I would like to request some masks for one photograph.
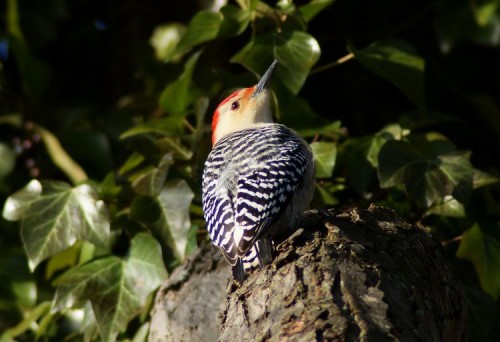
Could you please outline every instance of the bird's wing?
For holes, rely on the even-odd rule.
[[[254,170],[238,178],[236,199],[234,213],[235,217],[234,236],[237,254],[243,257],[256,240],[265,235],[269,227],[280,218],[303,179],[306,170],[305,159],[299,158],[294,154],[266,161],[265,165],[255,165]]]

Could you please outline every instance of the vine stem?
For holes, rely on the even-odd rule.
[[[312,71],[308,74],[311,75],[315,74],[317,73],[339,65],[344,63],[354,58],[354,54],[352,53],[350,53],[346,55],[335,61],[331,63],[326,64],[315,69],[311,70]]]
[[[451,243],[458,242],[456,241],[461,241],[462,239],[462,235],[458,235],[460,236],[457,236],[451,239],[441,242],[443,246],[445,246]]]

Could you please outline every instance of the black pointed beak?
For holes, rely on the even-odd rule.
[[[276,58],[269,67],[261,78],[257,85],[256,85],[251,97],[253,97],[257,95],[263,91],[267,86],[270,82],[272,76],[276,67],[278,61]]]

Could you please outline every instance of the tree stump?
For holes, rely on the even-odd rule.
[[[157,295],[150,331],[150,341],[359,341],[464,341],[467,333],[467,313],[463,295],[440,245],[422,228],[408,223],[397,216],[392,210],[371,206],[368,210],[352,209],[340,212],[312,210],[306,213],[300,228],[285,241],[277,246],[277,256],[272,264],[251,274],[241,286],[230,279],[230,270],[216,248],[207,245],[184,266],[175,271]]]

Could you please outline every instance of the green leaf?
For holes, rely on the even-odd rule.
[[[218,36],[226,38],[239,35],[247,28],[250,21],[250,11],[243,10],[235,6],[227,5],[221,8],[221,12],[223,19]]]
[[[88,263],[72,268],[56,280],[54,284],[58,287],[53,305],[58,310],[66,306],[81,305],[87,300],[91,302],[93,311],[98,324],[101,337],[103,341],[114,341],[118,333],[125,330],[129,321],[139,313],[149,294],[159,286],[167,274],[162,261],[161,250],[156,240],[149,235],[142,233],[134,237],[131,242],[130,252],[128,258],[122,259],[115,256],[111,256],[100,259],[96,259]]]
[[[37,286],[34,275],[28,269],[26,257],[21,252],[0,257],[0,311],[11,310],[15,310],[21,307],[32,308],[37,304],[38,295]]]
[[[497,12],[500,6],[500,0],[473,0],[471,2],[474,16],[476,21],[478,25],[482,26],[486,26],[490,20]]]
[[[496,300],[500,293],[500,272],[497,271],[500,269],[500,239],[484,232],[477,223],[462,235],[462,239],[457,253],[457,257],[471,261],[473,263],[479,278],[482,288]]]
[[[152,119],[145,123],[136,125],[129,129],[124,132],[120,135],[120,139],[125,139],[139,135],[148,134],[156,134],[168,136],[178,135],[182,132],[181,128],[182,124],[182,118],[175,116],[169,116],[159,119]]]
[[[167,176],[168,171],[171,165],[173,165],[173,156],[170,152],[163,157],[158,166],[142,174],[138,177],[132,182],[132,187],[136,193],[146,196],[155,196],[159,195]]]
[[[241,64],[250,70],[258,74],[262,75],[274,59],[278,59],[279,63],[273,78],[283,86],[289,89],[293,94],[297,94],[302,87],[312,66],[316,63],[320,55],[320,48],[318,43],[313,36],[301,31],[283,31],[285,32],[262,34],[257,36],[241,50],[237,54],[231,58],[231,62]]]
[[[169,24],[161,25],[155,28],[153,33],[150,39],[150,45],[154,48],[155,52],[155,58],[165,63],[171,60],[176,60],[181,55],[176,55],[175,52],[177,46],[181,40],[181,37],[183,37],[187,29],[184,25],[177,23],[167,23]]]
[[[316,164],[316,177],[321,178],[331,178],[335,164],[337,152],[337,148],[336,143],[330,142],[315,142],[311,144],[311,146]]]
[[[499,178],[483,171],[477,169],[473,169],[473,188],[475,189],[493,184],[498,183],[500,180]]]
[[[154,198],[142,197],[136,197],[132,203],[130,213],[131,218],[142,222],[152,230],[158,238],[162,244],[166,244],[178,260],[183,260],[185,254],[187,242],[187,237],[191,224],[189,210],[194,194],[184,179],[168,180],[158,196]]]
[[[399,125],[395,124],[391,124],[386,126],[366,141],[365,150],[365,154],[367,159],[374,168],[378,168],[378,158],[380,151],[382,147],[387,141],[394,140],[400,140],[407,131],[403,129]]]
[[[299,11],[300,11],[305,21],[307,22],[311,21],[314,17],[335,1],[336,0],[312,0],[307,4],[303,5],[299,7]]]
[[[437,215],[451,217],[461,218],[465,217],[465,210],[464,205],[451,196],[446,196],[443,200],[433,205],[426,211],[425,215],[435,214]]]
[[[42,187],[41,183],[37,180],[32,180],[22,189],[18,191],[9,197],[6,201],[4,206],[2,215],[6,220],[15,221],[20,220],[24,217],[28,210],[32,202],[36,200],[38,196],[40,196],[42,192]]]
[[[177,80],[167,86],[163,91],[160,97],[160,106],[168,113],[173,115],[178,118],[182,119],[188,106],[196,99],[196,95],[192,87],[192,76],[197,62],[200,56],[202,51],[198,51],[189,58],[185,64],[183,73]]]
[[[123,175],[131,171],[140,165],[144,160],[144,156],[137,152],[133,152],[128,158],[124,164],[120,167],[119,172],[118,170],[119,175]]]
[[[274,91],[278,100],[277,117],[280,122],[302,134],[305,133],[305,136],[312,136],[319,133],[318,132],[324,129],[328,129],[328,124],[316,113],[315,113],[306,100],[295,95],[283,86],[276,86]]]
[[[219,33],[223,17],[222,13],[207,11],[199,11],[193,18],[190,23],[186,32],[181,39],[176,49],[176,53],[184,52],[188,49],[205,42],[215,39]]]
[[[339,200],[333,196],[331,192],[320,184],[316,182],[316,187],[315,185],[316,191],[314,197],[319,197],[321,201],[321,206],[331,206],[339,204]]]
[[[373,145],[374,139],[373,135],[368,137],[350,138],[346,142],[341,148],[341,151],[338,156],[344,158],[347,165],[347,180],[354,190],[361,194],[367,190],[375,177],[375,168],[369,161],[367,155]]]
[[[424,73],[425,63],[423,58],[418,56],[414,48],[404,41],[396,40],[384,40],[375,42],[364,49],[357,49],[350,44],[348,48],[355,56],[355,57],[363,66],[379,76],[395,84],[420,110],[424,111],[426,107],[424,79]]]
[[[334,139],[344,135],[343,129],[341,127],[341,121],[338,120],[331,123],[322,125],[315,127],[296,128],[296,131],[301,135],[305,137],[311,137],[317,135],[322,135],[330,137]]]
[[[68,178],[75,184],[80,183],[88,179],[88,178],[85,172],[70,156],[65,150],[56,136],[39,125],[34,125],[34,131],[39,134],[47,150],[48,154],[56,166],[65,173]]]
[[[406,132],[398,124],[391,124],[386,126],[374,135],[356,138],[349,138],[346,142],[341,153],[345,157],[348,168],[348,180],[352,187],[358,192],[362,194],[368,189],[375,177],[375,170],[379,167],[378,160],[380,150],[386,142],[395,139],[401,139]]]
[[[500,316],[500,310],[492,297],[474,285],[467,285],[462,282],[462,288],[464,292],[464,298],[467,304],[469,320],[469,330],[467,340],[472,341],[493,342],[500,340],[500,327],[497,322]]]
[[[429,140],[433,138],[428,136],[409,135],[404,141],[391,140],[384,144],[379,153],[379,165],[378,174],[381,187],[388,188],[399,184],[403,184],[409,197],[422,207],[427,208],[448,196],[452,196],[463,203],[467,199],[472,187],[472,167],[469,160],[470,156],[469,152],[456,151],[454,145],[444,140]]]
[[[33,180],[24,188],[7,199],[4,209],[3,214],[6,219],[21,220],[21,233],[25,249],[29,258],[29,265],[32,270],[43,260],[60,252],[70,247],[79,239],[86,240],[105,249],[109,248],[110,226],[107,209],[102,201],[98,199],[96,190],[88,184],[83,184],[74,188],[65,183],[59,182],[46,182],[42,184],[38,180]]]
[[[7,176],[11,173],[14,168],[16,159],[15,156],[14,151],[6,145],[2,143],[0,143],[0,180]]]

